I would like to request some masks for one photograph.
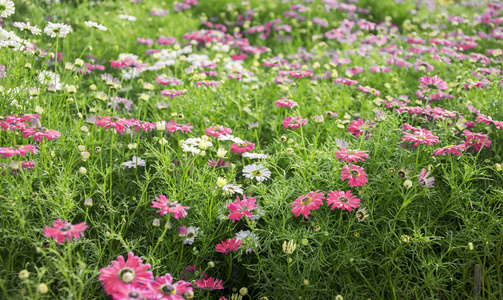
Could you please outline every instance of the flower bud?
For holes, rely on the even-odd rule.
[[[407,180],[404,182],[404,186],[408,189],[411,188],[413,184],[411,180]]]
[[[225,178],[219,177],[218,176],[217,182],[218,183],[216,183],[219,188],[221,188],[227,184],[227,180]]]
[[[83,167],[80,167],[78,171],[80,174],[85,175],[87,174],[87,169]]]
[[[49,290],[48,289],[47,285],[44,283],[42,283],[38,285],[37,290],[40,294],[44,294],[48,293]]]
[[[28,270],[24,269],[25,270],[20,271],[18,275],[21,280],[24,280],[29,278],[30,274]]]
[[[93,205],[93,199],[91,198],[86,198],[84,201],[84,206],[88,207],[92,207]]]
[[[79,153],[81,154],[81,157],[84,162],[85,161],[90,157],[90,153],[86,151],[84,152]]]
[[[221,158],[225,158],[225,156],[228,152],[227,150],[223,148],[219,148],[217,153],[217,157]]]
[[[244,297],[245,296],[248,294],[248,289],[246,287],[242,287],[239,291],[239,294]]]
[[[152,221],[154,222],[151,224],[155,227],[159,227],[160,225],[160,219],[156,218]]]

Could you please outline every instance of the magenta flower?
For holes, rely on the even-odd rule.
[[[193,289],[190,283],[182,280],[173,283],[173,279],[170,274],[166,274],[166,275],[162,277],[156,276],[154,281],[148,283],[148,287],[147,298],[159,300],[185,300],[184,293]]]
[[[249,210],[253,210],[258,209],[258,206],[254,203],[256,202],[256,198],[246,198],[246,195],[243,195],[243,200],[241,201],[238,195],[237,197],[237,201],[229,203],[226,207],[231,210],[231,214],[229,215],[229,219],[233,220],[233,223],[240,220],[242,216],[246,216],[250,218],[253,217]]]
[[[12,131],[18,129],[22,131],[28,126],[28,124],[20,121],[18,121],[14,118],[10,119],[6,119],[5,121],[0,121],[0,128],[1,128],[5,131],[9,130]]]
[[[418,180],[420,185],[423,187],[430,188],[434,187],[433,184],[435,180],[435,178],[433,177],[428,178],[428,177],[430,174],[430,172],[426,172],[426,169],[423,168],[421,172],[417,177]]]
[[[438,137],[428,133],[426,133],[422,131],[417,131],[413,133],[415,134],[411,134],[407,132],[404,132],[405,135],[401,138],[407,141],[413,143],[413,147],[417,147],[420,143],[421,144],[431,145],[439,142]]]
[[[175,97],[177,97],[184,94],[184,91],[182,90],[169,89],[165,89],[165,90],[160,91],[160,94],[165,97],[170,97],[171,99]]]
[[[437,75],[436,75],[432,77],[426,76],[422,76],[419,80],[420,84],[421,83],[418,87],[424,90],[425,88],[429,90],[432,89],[443,90],[447,90],[448,88],[446,82],[438,77]]]
[[[171,120],[170,123],[167,123],[166,121],[166,125],[165,127],[167,131],[171,134],[176,131],[179,130],[183,132],[181,133],[190,132],[191,132],[191,129],[195,126],[191,126],[190,123],[190,122],[186,124],[178,124],[173,120]]]
[[[214,167],[226,167],[230,165],[230,162],[224,160],[224,159],[221,159],[217,160],[208,160],[207,163],[209,166]]]
[[[83,231],[88,228],[87,224],[84,222],[77,224],[73,225],[67,221],[63,221],[58,218],[57,221],[52,223],[53,228],[46,226],[44,228],[44,234],[46,237],[50,237],[56,240],[56,243],[59,244],[64,242],[66,237],[72,243],[72,236],[79,240],[81,236],[84,237]]]
[[[225,128],[222,126],[212,126],[206,129],[205,130],[206,135],[215,137],[219,137],[221,135],[225,135],[233,133],[231,132],[233,131],[229,128]]]
[[[305,219],[308,219],[308,215],[310,214],[311,210],[315,210],[318,209],[320,205],[323,205],[323,199],[325,199],[324,194],[317,191],[312,191],[307,194],[299,197],[289,206],[294,208],[290,211],[297,217],[299,217],[301,213],[304,215]]]
[[[201,289],[216,290],[224,289],[223,285],[222,284],[222,280],[215,279],[211,277],[207,278],[209,279],[204,279],[196,281],[195,283],[197,288]]]
[[[112,299],[119,300],[132,300],[143,299],[147,298],[147,287],[140,284],[128,284],[126,285],[118,285],[117,289],[113,292],[112,297]]]
[[[349,165],[347,165],[342,168],[341,179],[342,180],[349,179],[348,183],[351,187],[367,185],[365,184],[369,181],[367,179],[367,175],[364,171],[364,169],[355,165],[351,165],[351,170]]]
[[[131,118],[128,122],[129,124],[129,126],[134,127],[135,132],[136,131],[138,131],[141,129],[145,132],[150,131],[148,130],[156,129],[156,124],[154,123],[147,122],[138,120],[138,119]]]
[[[242,153],[250,151],[253,151],[255,148],[255,144],[247,141],[246,140],[241,142],[231,144],[231,152],[234,153]]]
[[[357,137],[361,135],[365,132],[365,134],[369,134],[369,131],[373,129],[373,126],[374,122],[366,121],[362,118],[358,120],[353,120],[349,126],[348,127],[348,131]]]
[[[32,136],[35,141],[41,142],[43,137],[48,138],[46,139],[53,140],[54,138],[58,138],[62,135],[60,133],[54,130],[51,130],[44,127],[34,127],[36,128],[28,127],[30,128],[26,128],[22,131],[23,133],[23,137],[28,138],[26,137]]]
[[[367,154],[364,152],[369,152],[367,151],[362,151],[358,149],[357,150],[353,150],[342,148],[341,147],[341,151],[337,151],[335,152],[336,156],[336,158],[340,158],[342,163],[342,161],[346,161],[349,163],[353,162],[356,163],[360,160],[363,162],[365,158],[369,158]]]
[[[230,252],[236,251],[239,247],[243,244],[241,240],[240,240],[236,237],[235,237],[231,239],[227,239],[226,241],[221,241],[221,243],[216,245],[215,247],[217,251],[218,252],[222,253],[227,254]]]
[[[293,129],[298,128],[300,128],[301,125],[305,125],[307,123],[307,119],[303,119],[300,117],[295,117],[289,116],[283,120],[283,125],[285,129],[289,128]]]
[[[119,133],[123,134],[125,133],[125,129],[130,127],[130,122],[122,118],[116,117],[104,116],[106,117],[98,116],[99,121],[98,119],[95,124],[100,127],[104,127],[107,131],[109,127],[114,127]]]
[[[467,139],[463,141],[465,143],[467,147],[469,146],[473,146],[475,152],[478,152],[483,146],[490,147],[490,146],[492,142],[488,139],[487,134],[479,133],[473,133],[468,130],[464,130],[462,135]]]
[[[357,208],[361,206],[359,204],[361,200],[359,199],[354,195],[352,195],[351,191],[344,192],[340,190],[337,191],[330,191],[328,195],[328,198],[327,205],[332,205],[332,211],[336,208],[344,210],[347,210],[351,212],[353,208]]]
[[[298,104],[297,102],[290,99],[285,98],[287,97],[283,97],[280,99],[275,101],[276,105],[279,107],[290,107],[290,108]]]
[[[447,154],[461,155],[461,151],[467,150],[466,149],[466,144],[462,144],[460,145],[451,145],[441,148],[436,149],[433,151],[433,155],[436,156],[441,155],[445,156]]]
[[[33,152],[31,153],[37,154],[38,150],[35,146],[31,145],[15,145],[17,146],[5,147],[0,147],[0,155],[2,155],[2,157],[11,157],[17,155],[25,156],[27,151],[28,152]]]
[[[134,284],[146,284],[152,280],[152,272],[147,270],[152,266],[149,264],[142,264],[142,258],[134,256],[134,252],[129,252],[127,260],[126,262],[121,254],[117,257],[117,261],[112,261],[110,266],[100,269],[100,274],[98,278],[104,288],[107,295],[111,295],[122,289]]]
[[[187,216],[187,211],[186,213],[185,209],[189,209],[191,208],[187,206],[183,206],[176,201],[171,201],[167,199],[165,195],[160,195],[159,197],[155,197],[155,199],[160,202],[158,202],[152,201],[152,208],[158,208],[160,209],[155,212],[160,213],[160,217],[168,213],[173,213],[176,220],[177,219],[181,219]]]

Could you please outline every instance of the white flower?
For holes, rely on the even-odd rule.
[[[256,235],[250,231],[248,230],[245,231],[241,230],[240,232],[236,233],[236,235],[237,239],[241,241],[243,244],[243,248],[246,249],[246,253],[248,254],[252,252],[252,247],[258,248],[258,240]]]
[[[53,72],[44,70],[39,73],[38,79],[41,84],[48,85],[50,84],[61,85],[59,75]]]
[[[245,166],[243,169],[243,175],[247,178],[252,179],[256,177],[257,181],[261,182],[271,177],[271,172],[261,164],[253,164],[251,165]]]
[[[181,146],[183,150],[183,152],[190,152],[194,155],[202,153],[201,152],[201,150],[197,148],[196,148],[192,145],[182,144]]]
[[[137,20],[137,18],[133,16],[125,15],[120,14],[119,16],[118,14],[118,18],[122,19],[126,19],[133,22]]]
[[[268,156],[264,154],[255,153],[245,152],[241,154],[243,155],[242,156],[247,158],[254,159],[268,159]]]
[[[230,195],[233,195],[234,193],[243,194],[243,190],[241,185],[237,185],[227,184],[221,188],[226,192],[229,192]]]
[[[10,0],[0,0],[0,17],[3,18],[7,17],[15,13],[15,8],[14,3]]]
[[[199,230],[199,228],[190,226],[192,227],[190,227],[187,228],[187,233],[185,237],[184,244],[187,244],[192,245],[193,241],[194,243],[195,236],[196,238],[199,233],[201,233],[203,232]]]
[[[84,24],[88,27],[97,29],[102,31],[106,31],[107,29],[108,28],[104,26],[95,22],[91,21],[85,21]]]
[[[127,162],[122,163],[122,165],[127,167],[130,168],[135,168],[138,166],[145,166],[145,160],[142,159],[138,157],[134,156],[133,156],[132,160]]]
[[[14,22],[14,24],[13,25],[18,28],[22,31],[27,31],[34,35],[40,35],[41,33],[41,29],[40,29],[35,26],[31,26],[29,22],[25,23],[21,22]]]
[[[49,22],[47,26],[44,29],[44,33],[53,38],[58,37],[66,37],[67,34],[73,31],[71,27],[71,26],[61,23],[55,23]]]

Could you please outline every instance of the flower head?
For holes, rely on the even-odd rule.
[[[203,289],[213,290],[217,290],[224,289],[223,285],[222,284],[222,280],[215,279],[211,277],[207,278],[209,279],[202,279],[195,282],[196,288]]]
[[[236,232],[236,237],[242,242],[247,254],[251,253],[253,250],[253,248],[258,248],[258,239],[255,233],[254,233],[249,230],[244,231],[242,230],[237,233]]]
[[[236,251],[239,247],[243,244],[241,240],[240,240],[236,237],[235,237],[231,239],[227,239],[226,241],[222,241],[221,243],[216,245],[215,247],[217,251],[218,252],[226,254],[230,252]]]
[[[44,33],[45,33],[52,38],[58,37],[62,38],[66,37],[67,34],[73,31],[71,26],[65,24],[59,23],[53,23],[49,22],[47,26],[44,29]]]
[[[261,164],[251,164],[253,165],[248,165],[243,168],[243,175],[247,178],[252,179],[256,177],[257,181],[261,182],[271,177],[271,172]]]
[[[165,195],[160,195],[159,197],[155,197],[155,199],[160,202],[158,202],[152,201],[152,208],[160,208],[156,212],[160,213],[160,217],[168,213],[173,213],[176,220],[177,219],[181,219],[187,216],[187,211],[186,213],[185,209],[189,209],[191,208],[187,206],[183,206],[176,201],[171,201],[167,199]]]
[[[44,234],[46,237],[50,237],[56,240],[56,243],[59,244],[64,242],[66,237],[72,243],[72,236],[79,240],[81,236],[84,237],[83,231],[88,228],[87,224],[84,222],[77,224],[73,225],[67,221],[63,221],[58,218],[57,221],[52,223],[53,228],[48,226],[44,227]]]
[[[351,165],[351,168],[348,164],[342,168],[341,179],[342,180],[349,179],[348,184],[352,187],[365,185],[368,181],[367,179],[367,175],[364,171],[364,169],[355,165]]]
[[[134,256],[134,252],[129,252],[127,260],[126,262],[121,254],[117,257],[117,261],[112,261],[110,266],[100,269],[100,274],[98,278],[103,286],[107,295],[112,295],[121,289],[130,285],[141,284],[146,284],[152,280],[152,272],[147,270],[152,266],[149,264],[142,264],[142,258]]]
[[[359,202],[362,200],[358,199],[355,195],[352,195],[351,191],[344,192],[340,190],[336,191],[330,191],[328,195],[328,198],[327,205],[332,205],[332,211],[336,208],[351,211],[355,208],[361,207],[360,206]]]
[[[0,155],[2,155],[2,157],[11,157],[17,155],[25,156],[27,152],[31,152],[35,154],[37,154],[38,150],[35,146],[31,145],[15,145],[17,146],[5,147],[0,147]]]
[[[122,163],[122,165],[127,167],[130,168],[135,168],[138,166],[145,166],[145,160],[142,159],[138,157],[134,156],[133,157],[132,159],[133,160]]]
[[[427,170],[423,168],[420,174],[417,175],[417,180],[418,178],[419,184],[423,187],[430,188],[434,187],[433,184],[435,180],[435,178],[433,177],[428,178],[428,177],[430,174],[430,172],[426,172]]]
[[[256,202],[256,198],[246,198],[246,195],[243,195],[243,200],[240,199],[238,195],[237,200],[237,201],[229,203],[226,207],[231,210],[231,214],[229,215],[229,219],[233,220],[233,223],[238,220],[240,220],[242,216],[246,216],[250,218],[253,217],[249,210],[253,210],[258,209],[258,206],[254,203]]]
[[[173,277],[169,274],[165,274],[167,275],[160,277],[156,275],[155,280],[148,283],[148,287],[147,298],[159,300],[185,300],[183,296],[186,291],[192,291],[192,287],[190,283],[181,280],[173,284]]]
[[[364,161],[365,158],[369,158],[367,154],[364,152],[368,152],[366,151],[362,151],[358,149],[357,150],[353,150],[342,148],[341,149],[341,150],[335,152],[336,156],[336,158],[340,158],[342,162],[343,161],[347,161],[349,163],[353,162],[357,164],[358,160]]]
[[[44,127],[28,127],[23,130],[23,137],[28,138],[26,137],[33,136],[33,139],[39,142],[41,142],[44,137],[50,140],[52,140],[56,138],[58,138],[62,135],[60,133],[54,130],[48,129]]]
[[[245,141],[241,141],[236,143],[231,144],[231,152],[234,153],[242,153],[250,151],[253,151],[255,148],[255,144],[250,142]]]
[[[0,0],[0,18],[5,18],[15,13],[15,8],[14,3],[10,0]]]
[[[419,80],[420,84],[421,83],[418,87],[424,90],[436,89],[439,90],[447,90],[448,88],[446,82],[438,77],[437,75],[436,75],[432,77],[426,76],[422,76]]]
[[[312,191],[307,194],[299,197],[289,206],[293,207],[291,211],[297,218],[302,213],[307,220],[309,215],[311,210],[315,210],[319,208],[319,206],[323,204],[323,199],[325,199],[324,194],[317,191]]]
[[[305,125],[308,122],[307,119],[303,119],[300,117],[295,117],[289,116],[283,120],[283,125],[285,129],[289,128],[293,129],[298,128],[300,128],[301,125]]]
[[[348,128],[349,132],[356,136],[357,137],[365,133],[366,135],[371,133],[368,132],[373,129],[373,126],[374,122],[366,121],[362,118],[361,119],[352,121]]]

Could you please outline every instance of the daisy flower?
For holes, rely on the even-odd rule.
[[[88,27],[96,29],[103,31],[107,31],[107,27],[104,26],[95,22],[91,21],[85,21],[84,24]]]
[[[413,134],[406,132],[404,132],[405,135],[401,138],[407,141],[413,143],[413,147],[417,147],[420,143],[421,144],[431,145],[439,142],[438,137],[431,134],[420,131],[417,131]]]
[[[189,152],[193,154],[191,155],[197,155],[201,153],[201,150],[197,148],[192,145],[182,144],[181,147],[183,152]]]
[[[327,202],[327,206],[332,205],[332,211],[336,208],[344,210],[347,210],[351,212],[353,208],[357,208],[361,206],[359,204],[361,200],[359,199],[354,195],[352,195],[351,191],[344,192],[340,190],[337,191],[330,191],[328,195]]]
[[[127,284],[129,285],[121,286],[123,285],[118,286],[114,293],[112,294],[112,298],[116,300],[130,300],[145,299],[146,297],[147,290],[145,286],[138,284]]]
[[[468,146],[473,146],[475,152],[478,152],[483,146],[490,147],[490,146],[492,142],[487,138],[487,134],[479,133],[473,133],[468,130],[464,130],[462,135],[467,139],[462,141]]]
[[[251,159],[268,159],[268,156],[264,154],[256,153],[252,153],[246,152],[241,154],[243,155],[241,156]]]
[[[173,284],[173,277],[169,274],[165,274],[167,275],[160,277],[156,275],[155,280],[148,283],[148,291],[146,292],[147,298],[151,299],[162,300],[185,300],[184,293],[188,291],[192,291],[191,283],[180,280]]]
[[[435,178],[433,177],[428,178],[428,177],[430,174],[430,172],[426,172],[426,169],[423,168],[420,174],[417,175],[417,180],[418,178],[419,184],[423,187],[430,188],[434,187],[433,184],[435,180]]]
[[[362,151],[358,149],[357,150],[353,150],[342,148],[341,147],[341,151],[335,151],[336,157],[341,159],[341,161],[346,161],[349,163],[353,162],[356,163],[360,160],[363,162],[365,158],[369,158],[367,154],[364,152],[369,152],[367,151]]]
[[[155,212],[160,213],[160,217],[168,213],[173,213],[176,220],[177,219],[181,219],[187,216],[187,211],[186,213],[185,209],[189,209],[191,208],[187,206],[183,206],[176,201],[170,201],[163,195],[158,196],[160,197],[155,197],[155,199],[160,202],[158,202],[152,201],[152,208],[158,208],[160,209]]]
[[[251,164],[253,165],[248,165],[243,168],[243,174],[246,178],[251,179],[255,178],[258,180],[257,181],[261,182],[271,177],[271,172],[261,164]]]
[[[236,251],[239,247],[243,244],[241,240],[240,240],[236,237],[235,237],[231,239],[227,239],[226,241],[221,241],[221,243],[216,245],[215,247],[217,251],[218,252],[222,253],[227,254],[230,252]]]
[[[112,295],[121,289],[130,285],[141,284],[146,284],[152,280],[152,272],[147,270],[152,266],[149,264],[142,264],[142,258],[134,256],[134,252],[129,252],[127,260],[126,262],[121,254],[117,257],[117,261],[112,261],[110,266],[100,269],[100,274],[98,278],[104,288],[107,295]]]
[[[308,122],[307,119],[303,119],[300,117],[295,117],[289,116],[283,120],[283,125],[285,129],[289,128],[293,129],[298,128],[300,128],[301,125],[305,125]]]
[[[48,138],[46,139],[52,140],[56,138],[58,138],[62,135],[60,133],[54,130],[51,130],[44,127],[34,127],[36,128],[28,127],[30,128],[25,128],[23,131],[23,137],[28,138],[26,137],[32,136],[35,141],[41,142],[43,137]]]
[[[45,33],[52,38],[58,37],[62,38],[66,37],[67,34],[73,31],[71,27],[71,26],[65,24],[59,23],[55,23],[49,22],[47,26],[44,29],[44,33]]]
[[[231,195],[235,194],[233,193],[243,194],[243,190],[241,185],[235,185],[227,184],[222,187],[222,189],[226,192],[227,192]]]
[[[145,166],[145,160],[142,159],[138,157],[134,156],[133,157],[132,159],[133,160],[122,163],[122,165],[127,167],[130,168],[135,168],[138,166]]]
[[[212,167],[226,167],[230,165],[230,162],[223,160],[225,159],[220,159],[218,160],[208,160],[207,164]]]
[[[290,107],[290,108],[296,105],[298,105],[298,103],[290,99],[285,98],[287,97],[283,97],[280,99],[275,101],[276,105],[279,107]]]
[[[422,89],[423,91],[426,87],[427,90],[434,88],[432,89],[443,90],[447,90],[448,88],[446,82],[438,77],[437,75],[436,75],[432,77],[426,76],[422,76],[419,80],[420,84],[421,83],[418,87]]]
[[[96,121],[96,125],[100,127],[104,127],[106,130],[110,127],[114,127],[119,133],[124,134],[126,128],[129,128],[130,124],[128,120],[122,119],[124,118],[105,116],[107,117],[98,116],[98,120]]]
[[[21,22],[14,22],[13,26],[17,27],[20,30],[29,32],[34,35],[40,35],[41,33],[41,29],[40,29],[35,26],[31,26],[29,22],[25,23]]]
[[[351,125],[349,125],[348,130],[351,133],[357,137],[361,135],[365,132],[367,134],[369,134],[369,131],[373,129],[373,126],[374,122],[366,121],[365,123],[363,118],[360,119],[351,121]]]
[[[254,203],[256,202],[256,198],[246,198],[246,195],[243,195],[243,199],[242,202],[238,195],[237,197],[237,201],[229,203],[226,207],[227,208],[231,211],[231,214],[227,217],[230,219],[235,223],[235,221],[239,221],[240,220],[242,216],[246,216],[250,218],[253,217],[249,210],[253,210],[258,209],[258,206]]]
[[[223,285],[222,284],[222,280],[215,279],[211,277],[207,278],[209,279],[203,279],[196,281],[195,282],[196,288],[203,289],[213,290],[217,290],[224,289]]]
[[[460,145],[451,145],[444,147],[436,149],[433,151],[433,155],[436,156],[441,155],[445,156],[447,154],[461,155],[461,151],[467,150],[466,149],[466,144],[462,144]]]
[[[299,197],[289,206],[293,207],[291,211],[297,218],[302,213],[307,220],[309,215],[311,210],[315,210],[319,208],[319,205],[323,205],[323,199],[325,199],[324,194],[317,191],[312,191],[307,194]]]
[[[35,146],[31,145],[15,145],[17,146],[5,147],[0,147],[0,155],[2,155],[2,157],[11,157],[17,155],[25,156],[27,151],[28,152],[33,152],[31,153],[37,154],[38,150]]]
[[[348,184],[352,187],[365,185],[368,181],[367,179],[367,175],[364,171],[364,169],[355,165],[351,165],[351,169],[349,165],[347,165],[342,168],[341,179],[342,181],[346,179],[349,179]]]
[[[363,222],[369,215],[367,209],[365,208],[361,208],[361,207],[357,210],[356,215],[356,217],[359,222]]]
[[[236,232],[236,236],[243,244],[244,248],[246,248],[246,253],[249,254],[253,251],[253,248],[258,248],[258,239],[255,233],[254,233],[249,230],[244,231],[242,230],[237,233]]]
[[[240,142],[231,144],[231,152],[234,153],[242,153],[250,151],[253,151],[255,148],[255,144],[247,141],[244,141]]]
[[[0,0],[0,18],[5,18],[15,13],[15,8],[14,3],[10,0]]]
[[[205,130],[206,135],[215,137],[219,137],[221,135],[225,135],[233,133],[231,132],[233,131],[229,128],[225,128],[222,126],[212,126],[206,129]]]
[[[63,221],[58,218],[57,221],[52,223],[52,227],[44,226],[44,234],[46,237],[50,237],[56,240],[56,243],[59,244],[64,242],[66,237],[72,243],[72,236],[79,240],[81,236],[84,237],[83,231],[88,228],[87,224],[84,222],[77,224],[73,225],[67,221]]]

